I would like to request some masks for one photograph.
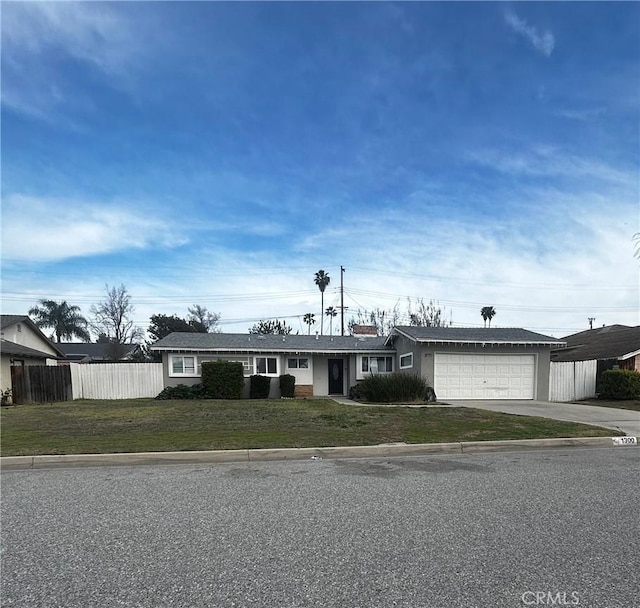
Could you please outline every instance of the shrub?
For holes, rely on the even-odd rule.
[[[640,372],[631,370],[619,369],[611,369],[603,372],[601,376],[599,388],[600,389],[599,396],[604,399],[621,400],[640,399]]]
[[[202,384],[197,384],[190,386],[184,384],[180,384],[176,386],[165,387],[155,398],[161,400],[178,399],[203,399],[208,398]]]
[[[250,378],[250,399],[266,399],[269,397],[271,381],[271,378],[263,375],[252,375]]]
[[[357,389],[353,392],[361,398],[373,402],[403,402],[424,401],[430,388],[426,380],[419,375],[400,372],[396,372],[388,375],[372,374],[357,384]]]
[[[285,374],[279,376],[279,384],[281,396],[287,398],[293,398],[295,391],[295,376],[289,374]]]
[[[205,390],[209,398],[220,399],[241,399],[243,394],[244,386],[244,376],[242,363],[228,361],[218,360],[216,361],[206,361],[202,363],[202,382]]]

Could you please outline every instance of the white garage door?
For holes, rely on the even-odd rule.
[[[435,354],[434,387],[438,399],[533,399],[535,395],[535,355],[459,354]]]

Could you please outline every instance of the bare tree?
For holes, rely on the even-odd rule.
[[[142,341],[144,334],[143,330],[135,326],[131,317],[135,309],[131,302],[131,297],[122,283],[119,287],[113,287],[105,286],[107,295],[105,300],[96,305],[92,305],[90,311],[93,316],[91,324],[92,328],[96,334],[105,336],[108,341],[112,346],[109,353],[111,359],[117,360],[122,358],[126,350],[126,345],[136,344]]]
[[[409,324],[413,326],[434,327],[449,327],[451,324],[451,316],[449,313],[449,319],[446,318],[446,310],[439,303],[431,300],[426,305],[423,299],[418,299],[416,303],[416,309],[412,310],[412,304],[410,299],[408,299],[407,312],[409,319]]]
[[[198,331],[209,333],[219,333],[220,331],[218,324],[221,316],[220,313],[210,313],[207,308],[196,304],[192,307],[188,308],[189,315],[188,320],[191,325]]]

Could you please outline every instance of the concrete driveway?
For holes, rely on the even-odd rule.
[[[503,413],[542,417],[560,420],[587,424],[620,430],[630,436],[640,437],[640,412],[629,410],[570,403],[536,401],[486,400],[449,400],[445,403],[456,406],[490,410]]]

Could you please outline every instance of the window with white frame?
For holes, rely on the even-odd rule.
[[[265,375],[278,375],[278,362],[277,357],[255,357],[255,368],[256,374]]]
[[[172,355],[170,358],[170,376],[197,376],[197,366],[196,357],[192,356],[184,356]]]
[[[225,361],[241,363],[243,368],[243,374],[245,377],[253,374],[253,363],[254,365],[253,357],[243,357],[233,356],[229,357],[227,356],[223,357],[221,356],[217,357],[204,356],[198,357],[197,364],[197,375],[202,376],[202,363],[212,361]]]
[[[287,367],[290,369],[309,369],[309,358],[287,358]]]
[[[400,369],[405,369],[413,367],[413,353],[411,352],[412,353],[407,353],[400,356],[399,363]]]
[[[370,373],[389,373],[393,372],[393,356],[361,356],[361,363],[359,371],[361,376]]]

